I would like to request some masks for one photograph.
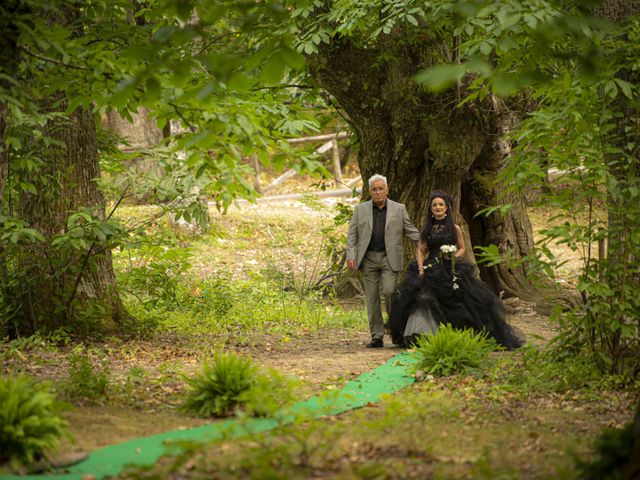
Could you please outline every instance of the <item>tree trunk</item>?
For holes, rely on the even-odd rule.
[[[436,57],[442,54],[442,42],[426,35],[412,44],[400,41],[402,32],[393,32],[381,39],[377,47],[359,48],[344,39],[339,39],[326,46],[309,62],[316,81],[334,97],[347,115],[360,141],[359,164],[364,181],[363,198],[368,196],[366,179],[377,172],[388,178],[390,198],[406,204],[409,214],[419,228],[425,221],[430,190],[438,189],[445,190],[453,197],[456,222],[463,228],[468,259],[473,260],[473,246],[484,246],[494,242],[503,251],[512,250],[516,259],[526,254],[533,244],[533,233],[522,198],[509,198],[513,206],[508,215],[474,216],[483,208],[505,202],[499,198],[502,188],[493,186],[493,182],[510,147],[503,137],[515,118],[497,98],[489,98],[481,104],[470,104],[456,108],[458,92],[454,89],[439,95],[427,93],[413,81],[414,74],[438,61]],[[541,297],[532,286],[525,265],[514,268],[502,267],[480,268],[481,277],[499,294],[537,300]]]
[[[121,117],[117,111],[109,111],[102,119],[101,128],[112,130],[126,141],[126,145],[118,146],[125,151],[134,151],[146,149],[157,146],[163,139],[163,131],[159,129],[155,121],[148,116],[148,112],[145,108],[141,107],[138,112],[132,115],[132,120],[130,121]],[[126,165],[129,172],[135,171],[144,175],[142,176],[162,177],[163,170],[156,159],[149,156],[140,155],[128,161]],[[150,199],[145,195],[135,197],[141,203],[147,203]],[[169,121],[166,125],[170,125]]]
[[[102,127],[108,129],[112,130],[127,141],[132,149],[136,149],[149,148],[155,146],[163,140],[163,134],[153,119],[148,117],[148,110],[142,107],[138,109],[138,113],[132,115],[132,121],[123,118],[115,111],[106,112],[102,122]]]
[[[100,176],[94,117],[88,109],[79,108],[71,114],[49,121],[44,128],[44,134],[60,142],[64,147],[50,147],[41,153],[46,165],[31,180],[36,187],[37,194],[24,193],[20,200],[20,214],[30,225],[44,235],[46,241],[29,250],[29,284],[24,286],[22,302],[30,330],[34,331],[40,328],[54,329],[74,321],[87,308],[92,308],[95,313],[90,320],[92,329],[113,330],[125,314],[117,292],[110,248],[96,244],[87,252],[67,257],[52,248],[50,243],[53,236],[66,232],[69,216],[80,208],[89,208],[94,216],[105,219],[105,202],[94,180]],[[50,111],[65,112],[66,100],[62,93],[50,98],[46,108]]]

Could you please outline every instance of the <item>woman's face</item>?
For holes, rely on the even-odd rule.
[[[444,218],[446,214],[448,209],[446,203],[444,199],[439,197],[434,197],[431,203],[431,211],[434,217],[439,220]]]

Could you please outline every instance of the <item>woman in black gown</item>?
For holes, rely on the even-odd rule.
[[[463,259],[465,251],[461,228],[453,223],[451,198],[445,192],[435,191],[430,194],[429,209],[417,251],[417,262],[411,262],[400,287],[392,299],[389,325],[394,345],[410,346],[419,335],[435,333],[439,324],[449,324],[455,328],[470,328],[477,332],[486,332],[502,346],[508,349],[515,349],[525,342],[517,331],[506,322],[504,306],[486,284],[476,277],[475,266]]]

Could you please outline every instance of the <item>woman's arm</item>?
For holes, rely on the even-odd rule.
[[[455,256],[458,257],[463,257],[465,254],[465,246],[462,231],[460,227],[456,224],[455,226],[454,224],[455,229],[456,239],[456,246],[457,250]]]
[[[416,255],[418,271],[419,276],[424,276],[424,271],[423,266],[424,258],[427,252],[427,247],[426,243],[421,239],[417,247]]]

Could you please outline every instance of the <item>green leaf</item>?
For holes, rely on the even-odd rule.
[[[255,133],[255,128],[254,126],[248,118],[244,115],[238,115],[237,118],[237,122],[240,126],[247,134],[251,135]]]
[[[153,76],[152,76],[147,79],[146,86],[146,90],[151,100],[154,100],[160,97],[161,93],[161,86],[158,80]]]
[[[12,147],[17,150],[21,148],[22,145],[20,139],[17,137],[11,136],[7,136],[9,137],[5,137],[5,144]]]
[[[490,55],[490,54],[492,50],[492,46],[489,42],[485,41],[484,41],[480,43],[479,48],[482,53],[487,56]]]
[[[268,84],[275,84],[279,82],[282,78],[284,74],[285,68],[285,63],[281,56],[276,53],[269,58],[266,64],[263,68],[260,76],[263,81]]]
[[[228,87],[233,90],[240,91],[247,91],[252,88],[255,84],[255,80],[241,73],[235,72],[231,77],[228,82]]]
[[[492,84],[493,91],[499,96],[509,96],[515,94],[520,86],[517,75],[504,74],[495,78]]]
[[[20,184],[21,189],[25,192],[32,193],[33,195],[37,195],[37,191],[35,185],[29,182],[23,181],[21,181]]]
[[[632,94],[633,85],[630,83],[618,78],[614,78],[614,80],[618,85],[623,94],[628,98],[631,99],[633,98],[633,92]]]
[[[604,94],[609,97],[609,98],[614,99],[616,98],[618,93],[618,89],[615,82],[613,81],[607,81],[604,86]]]
[[[167,43],[169,39],[173,33],[176,27],[169,25],[170,26],[165,26],[156,31],[153,35],[153,40],[157,42],[162,44]]]
[[[488,63],[481,60],[476,60],[463,64],[440,64],[422,71],[417,74],[414,79],[417,83],[426,85],[431,91],[438,92],[445,90],[461,79],[466,73],[473,72],[485,75],[490,71],[490,67]]]
[[[414,78],[417,83],[426,85],[431,91],[438,92],[445,90],[461,79],[465,73],[465,68],[463,65],[453,64],[440,64],[418,73]]]
[[[305,58],[301,54],[294,50],[288,47],[284,47],[280,50],[280,54],[284,60],[287,65],[293,69],[298,70],[302,70],[305,66]]]

